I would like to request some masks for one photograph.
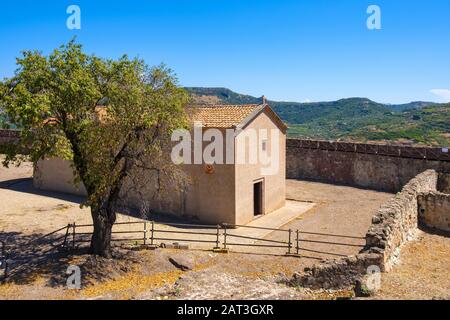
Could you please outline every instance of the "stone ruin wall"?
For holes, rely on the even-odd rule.
[[[358,255],[327,261],[295,274],[291,280],[291,284],[319,288],[345,288],[353,285],[363,277],[367,275],[367,267],[376,266],[382,271],[388,272],[396,262],[399,257],[401,247],[408,241],[414,238],[418,232],[420,197],[424,195],[434,195],[438,193],[446,197],[441,198],[448,210],[450,196],[439,193],[437,187],[444,184],[437,182],[441,179],[447,179],[448,175],[441,175],[433,170],[427,170],[415,177],[404,186],[400,192],[382,206],[372,218],[372,224],[366,235],[366,246]],[[440,202],[432,206],[439,206]],[[448,219],[449,210],[446,215]]]
[[[439,231],[450,232],[450,174],[440,173],[438,175],[437,191],[435,191],[424,193],[418,195],[418,205],[419,223],[428,228],[439,230]]]
[[[287,139],[287,178],[302,179],[355,186],[398,193],[378,210],[372,220],[372,224],[366,235],[366,247],[357,255],[323,262],[296,274],[290,280],[291,284],[319,288],[345,288],[353,285],[367,274],[367,267],[376,266],[382,271],[389,271],[398,259],[402,245],[413,238],[418,232],[418,224],[423,220],[435,226],[440,226],[448,222],[448,196],[441,193],[450,193],[450,155],[446,149],[352,143],[293,139]],[[421,218],[418,214],[420,205],[425,206],[426,219]]]
[[[382,271],[389,271],[395,263],[399,255],[401,246],[408,241],[414,238],[418,231],[418,200],[419,195],[437,191],[438,172],[432,170],[427,170],[414,178],[403,187],[402,191],[398,193],[390,200],[382,206],[372,218],[372,224],[366,235],[366,250],[370,252],[379,252],[382,256]]]
[[[378,266],[381,271],[389,271],[398,259],[401,246],[414,237],[418,230],[417,226],[421,222],[426,225],[444,230],[449,227],[450,185],[450,154],[443,149],[433,148],[420,148],[397,146],[306,140],[298,139],[288,139],[286,156],[287,178],[302,179],[357,186],[379,190],[398,192],[395,196],[381,207],[372,219],[372,224],[366,235],[366,246],[358,255],[327,261],[295,274],[289,282],[294,285],[300,285],[315,288],[341,288],[353,285],[366,274],[368,266]],[[0,130],[0,145],[17,141],[20,132],[12,130]]]
[[[438,192],[430,192],[432,193],[423,194],[418,196],[419,215],[420,223],[429,228],[450,232],[450,195]]]
[[[418,174],[428,169],[432,169],[442,172],[450,172],[450,155],[445,149],[437,148],[415,147],[337,142],[296,139],[287,139],[286,172],[287,178],[300,179],[355,186],[366,188],[391,192],[397,192]]]
[[[18,130],[12,130],[4,129],[0,129],[0,144],[4,144],[17,141],[18,138],[19,140],[20,135],[20,131]]]

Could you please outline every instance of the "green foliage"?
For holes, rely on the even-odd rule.
[[[414,110],[409,110],[401,113],[375,114],[368,117],[341,118],[341,119],[330,118],[329,120],[320,119],[313,119],[308,123],[290,125],[290,129],[289,133],[292,137],[297,135],[323,139],[337,139],[357,141],[369,141],[402,142],[412,144],[448,146],[450,142],[448,133],[450,132],[450,105],[437,105]]]
[[[101,205],[116,197],[125,177],[129,176],[132,168],[137,166],[137,162],[146,157],[146,165],[156,170],[168,169],[163,160],[163,150],[168,144],[172,131],[187,125],[184,107],[188,100],[188,96],[185,91],[177,86],[177,81],[171,71],[164,66],[150,68],[142,60],[129,58],[124,56],[117,60],[104,59],[83,53],[81,45],[72,41],[46,56],[36,51],[25,51],[17,61],[18,68],[15,76],[0,83],[0,110],[4,110],[10,122],[22,129],[21,143],[6,156],[5,164],[19,159],[17,155],[20,149],[27,146],[30,151],[29,158],[34,162],[43,157],[56,156],[73,160],[76,177],[83,182],[89,194],[89,204]]]
[[[171,186],[178,186],[178,170],[170,158],[170,138],[173,131],[187,126],[187,119],[184,108],[188,101],[188,96],[184,89],[178,87],[176,79],[171,71],[164,66],[150,68],[141,60],[124,56],[117,60],[104,59],[84,54],[80,45],[72,41],[45,57],[38,51],[25,51],[17,61],[18,68],[14,77],[0,82],[0,110],[4,110],[7,120],[21,129],[21,142],[9,150],[4,162],[5,166],[14,161],[20,161],[20,150],[29,149],[28,157],[34,162],[46,156],[56,156],[72,160],[76,180],[83,182],[86,189],[94,225],[94,230],[91,242],[91,252],[106,257],[111,257],[110,243],[112,226],[116,219],[116,213],[122,193],[149,183],[145,178],[149,177],[149,172],[156,173],[159,186],[162,176],[171,182]]]

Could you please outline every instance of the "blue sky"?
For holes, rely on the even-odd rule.
[[[2,1],[0,8],[0,78],[11,76],[15,68],[15,59],[23,49],[37,49],[47,53],[76,35],[79,42],[84,45],[86,52],[112,58],[125,54],[142,57],[150,65],[165,63],[176,72],[183,86],[223,86],[238,92],[257,96],[266,95],[269,99],[296,101],[322,101],[356,96],[369,98],[379,102],[400,103],[416,100],[450,101],[450,64],[450,0],[371,0],[318,0],[300,1],[200,0],[182,1],[169,0],[85,1],[79,0],[33,1]],[[367,7],[373,3],[381,8],[382,30],[370,30],[366,27]],[[70,30],[66,27],[67,7],[74,4],[81,8],[81,30]]]

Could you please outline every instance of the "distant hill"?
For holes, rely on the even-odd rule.
[[[415,145],[433,145],[450,146],[450,104],[438,104],[430,102],[413,102],[406,104],[381,104],[366,98],[349,98],[335,101],[307,103],[270,101],[270,105],[289,126],[288,135],[316,139],[344,140],[353,141],[377,141],[387,143],[401,143]],[[212,88],[188,87],[187,90],[197,103],[214,104],[220,103],[227,104],[237,104],[260,103],[262,98],[239,94],[225,88]]]
[[[394,104],[390,105],[390,104],[387,105],[391,110],[396,111],[403,111],[413,109],[418,109],[434,105],[437,103],[433,102],[415,101],[413,102],[408,103],[404,104]]]
[[[229,89],[225,88],[216,88],[194,87],[186,87],[185,89],[193,96],[196,102],[208,104],[211,97],[215,97],[216,103],[233,104],[251,104],[260,103],[261,99],[249,95],[245,95],[236,93]]]

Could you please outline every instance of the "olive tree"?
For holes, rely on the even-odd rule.
[[[27,158],[35,163],[45,157],[60,157],[71,161],[75,175],[74,183],[82,182],[87,192],[86,205],[90,207],[94,228],[90,247],[91,253],[111,258],[111,232],[125,187],[138,185],[151,171],[159,178],[164,177],[177,184],[180,179],[179,170],[170,160],[170,138],[173,130],[188,126],[184,107],[188,101],[188,94],[177,85],[177,81],[172,72],[164,66],[150,68],[141,59],[130,59],[124,55],[119,60],[105,59],[84,53],[81,46],[73,40],[46,56],[36,51],[25,51],[17,61],[18,67],[14,76],[0,82],[0,109],[5,112],[10,122],[21,129],[21,142],[9,150],[3,165],[22,160],[21,150],[27,149]]]

